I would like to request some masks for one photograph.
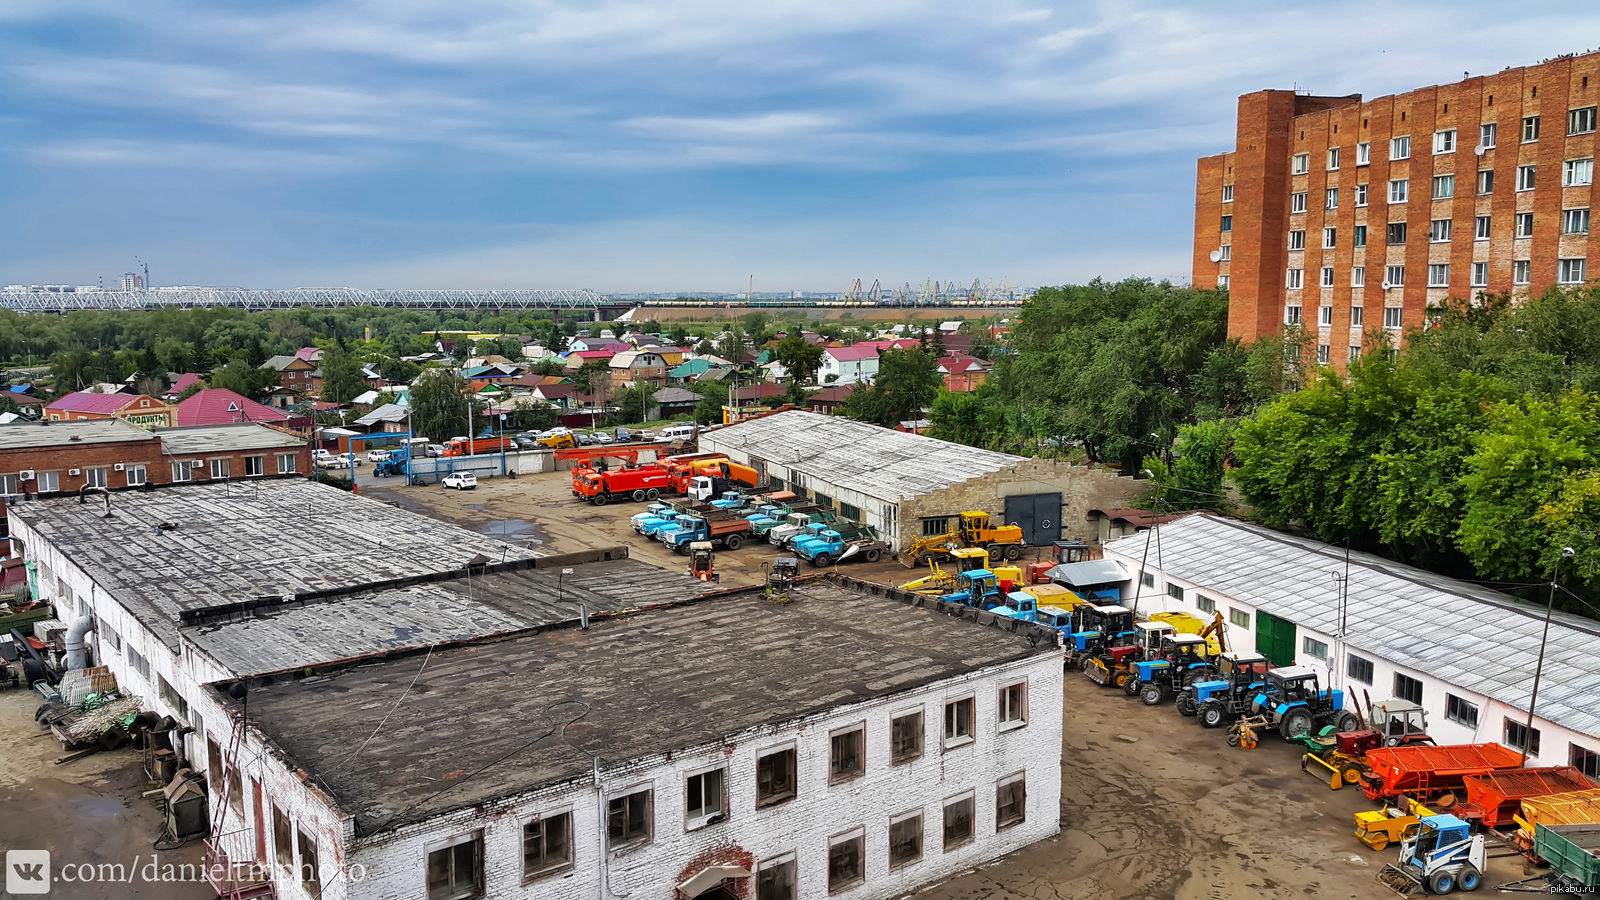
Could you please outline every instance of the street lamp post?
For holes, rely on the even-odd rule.
[[[1549,588],[1549,595],[1540,648],[1525,727],[1521,743],[1521,765],[1526,765],[1530,750],[1535,708],[1541,680],[1550,624],[1553,617],[1553,604],[1558,584],[1560,563],[1562,559],[1572,558],[1576,551],[1571,547],[1564,547],[1558,557],[1555,563]]]

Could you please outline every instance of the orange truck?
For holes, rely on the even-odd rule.
[[[588,500],[595,505],[602,506],[613,500],[631,499],[640,502],[657,500],[667,485],[668,472],[657,464],[599,471],[591,469],[583,470],[580,480],[578,470],[574,470],[575,490],[580,498]]]
[[[454,457],[503,452],[516,452],[518,449],[512,439],[497,437],[482,437],[474,438],[456,437],[444,444],[444,457]]]
[[[694,477],[701,474],[701,470],[714,464],[727,461],[726,455],[716,453],[705,453],[669,457],[663,462],[669,473],[669,489],[670,493],[685,494]]]

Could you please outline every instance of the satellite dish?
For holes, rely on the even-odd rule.
[[[1386,291],[1392,288],[1391,282],[1385,281],[1381,284],[1381,288]]]
[[[1481,157],[1485,153],[1487,148],[1482,145],[1477,145],[1474,150],[1475,155]]]
[[[1209,259],[1213,262],[1219,262],[1221,258],[1221,254],[1220,250],[1213,250],[1209,255]]]

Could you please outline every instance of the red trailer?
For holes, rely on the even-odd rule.
[[[454,457],[492,453],[499,453],[503,451],[514,452],[518,449],[512,439],[499,437],[483,437],[471,438],[459,437],[450,440],[444,446],[444,457]]]
[[[1423,802],[1441,811],[1453,808],[1465,790],[1464,779],[1469,776],[1479,776],[1507,769],[1519,769],[1523,759],[1518,752],[1496,743],[1441,746],[1418,745],[1371,749],[1366,757],[1370,771],[1361,773],[1361,785],[1364,793],[1372,800],[1398,801],[1404,795]]]
[[[668,480],[667,470],[655,464],[602,471],[588,470],[582,474],[581,481],[575,469],[575,489],[581,498],[586,499],[596,505],[605,505],[609,500],[630,498],[636,501],[657,500],[666,488]]]
[[[1494,772],[1465,778],[1466,800],[1455,814],[1469,822],[1480,823],[1489,828],[1501,829],[1512,825],[1524,799],[1589,790],[1592,786],[1579,768],[1571,766],[1558,766]]]

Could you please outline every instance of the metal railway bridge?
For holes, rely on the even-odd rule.
[[[89,310],[148,310],[166,308],[228,307],[254,311],[365,306],[436,310],[525,309],[583,314],[601,322],[637,305],[588,290],[553,291],[537,290],[360,290],[345,288],[299,288],[287,290],[254,290],[215,288],[183,288],[178,289],[0,292],[0,307],[22,312],[55,313]]]

